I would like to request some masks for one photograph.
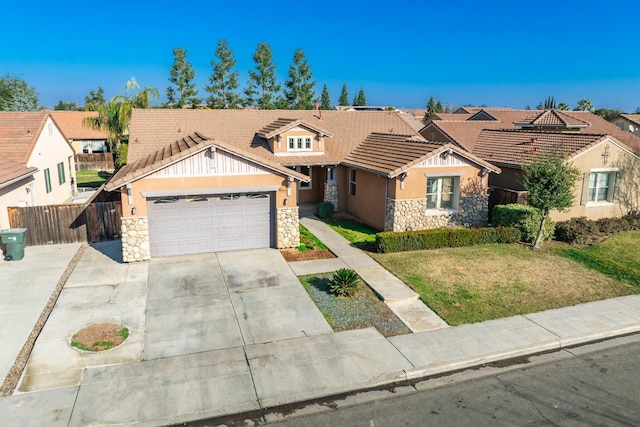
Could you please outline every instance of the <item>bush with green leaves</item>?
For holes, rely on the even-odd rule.
[[[521,233],[519,229],[512,227],[486,227],[484,228],[461,228],[455,229],[445,228],[400,232],[381,232],[376,235],[376,242],[379,252],[384,253],[419,250],[469,246],[473,245],[497,243],[513,243],[521,240]]]
[[[640,213],[633,215],[628,215],[618,218],[603,218],[596,220],[589,220],[585,217],[574,217],[569,220],[560,222],[556,225],[555,239],[559,241],[575,244],[590,244],[595,243],[607,237],[620,232],[640,229]]]
[[[320,202],[318,206],[318,216],[321,218],[330,218],[333,216],[334,210],[334,206],[332,203],[328,202]]]
[[[336,295],[346,297],[353,296],[357,292],[359,277],[355,271],[351,269],[343,268],[334,273],[329,284],[330,290]]]
[[[492,222],[494,226],[515,227],[519,229],[522,233],[522,241],[529,243],[534,242],[536,238],[540,224],[541,218],[541,214],[538,209],[528,206],[517,204],[509,204],[507,205],[497,205],[493,208],[492,217]],[[542,241],[550,240],[554,237],[555,223],[549,219],[547,219],[543,230]]]

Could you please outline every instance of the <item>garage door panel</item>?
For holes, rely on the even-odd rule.
[[[258,248],[271,246],[273,230],[272,197],[269,193],[254,193],[252,194],[213,195],[155,200],[148,200],[149,230],[152,256],[169,256],[173,255]]]

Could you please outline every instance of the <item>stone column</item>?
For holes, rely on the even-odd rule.
[[[290,248],[299,246],[300,242],[299,235],[299,216],[298,207],[293,207],[289,208],[278,208],[276,213],[277,243],[276,241],[277,248]]]
[[[338,187],[336,183],[330,183],[326,182],[324,188],[324,202],[328,202],[332,203],[334,207],[334,211],[338,211]]]
[[[147,217],[123,217],[121,220],[121,237],[123,262],[133,262],[150,260],[150,249],[148,227],[148,221]]]

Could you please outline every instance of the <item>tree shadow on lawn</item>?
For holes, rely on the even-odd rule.
[[[333,294],[330,289],[331,277],[316,277],[318,276],[312,278],[308,281],[309,285],[316,289],[318,291],[327,295],[332,296]]]

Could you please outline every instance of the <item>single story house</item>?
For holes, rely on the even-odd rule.
[[[450,225],[481,224],[487,222],[487,174],[500,169],[454,145],[429,143],[395,112],[388,111],[191,110],[134,109],[130,124],[128,162],[105,186],[108,191],[121,191],[123,207],[122,229],[123,259],[128,262],[169,255],[260,247],[296,247],[299,243],[298,204],[331,202],[336,210],[345,210],[379,230],[406,230]]]
[[[73,150],[48,111],[40,112],[0,112],[0,229],[10,228],[7,207],[17,207],[58,204],[67,201],[75,191],[75,164]]]

